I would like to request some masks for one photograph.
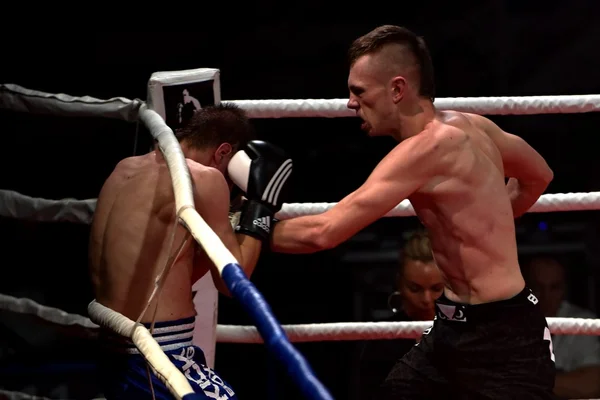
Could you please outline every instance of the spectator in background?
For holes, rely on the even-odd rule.
[[[388,302],[395,315],[387,322],[398,321],[426,321],[433,320],[435,314],[434,301],[442,294],[444,286],[442,275],[434,261],[429,238],[426,232],[419,231],[412,234],[403,247],[401,253],[399,269],[396,275],[396,291],[390,295]],[[414,339],[397,339],[390,340],[366,341],[360,354],[358,381],[360,399],[370,399],[397,361],[417,343]]]
[[[555,356],[556,369],[555,394],[563,398],[588,398],[600,396],[600,342],[597,336],[567,335],[552,335],[553,349]],[[525,265],[524,275],[529,286],[538,298],[545,317],[590,318],[597,318],[593,313],[569,302],[566,298],[566,272],[564,267],[557,259],[549,257],[535,257]]]

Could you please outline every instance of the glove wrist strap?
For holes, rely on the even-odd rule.
[[[241,212],[239,224],[236,227],[236,232],[252,236],[264,242],[269,239],[273,224],[273,217],[274,213],[272,209],[263,203],[257,201],[249,200],[244,204]]]

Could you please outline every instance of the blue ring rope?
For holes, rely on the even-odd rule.
[[[231,263],[225,266],[222,271],[222,277],[230,292],[239,302],[252,319],[262,337],[267,349],[274,354],[276,358],[286,366],[289,375],[298,386],[306,398],[313,400],[334,400],[323,384],[318,380],[307,361],[290,343],[287,336],[274,316],[270,307],[259,291],[247,278],[239,264]]]

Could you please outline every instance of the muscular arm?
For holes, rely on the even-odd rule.
[[[553,173],[543,157],[524,140],[518,136],[505,132],[492,122],[482,116],[471,115],[471,119],[486,132],[496,145],[502,156],[505,174],[509,179],[507,186],[513,209],[515,219],[527,212],[535,203],[544,192],[553,178]]]
[[[347,196],[324,214],[299,217],[278,222],[274,228],[271,244],[273,251],[285,253],[310,253],[335,247],[383,216],[420,187],[434,175],[446,158],[439,156],[443,146],[437,146],[434,140],[414,137],[401,143],[382,160],[362,186]]]
[[[191,168],[192,176],[195,188],[195,201],[197,211],[216,234],[227,248],[238,261],[247,276],[250,277],[255,267],[259,257],[262,243],[258,240],[247,235],[235,234],[229,220],[229,189],[223,175],[217,170],[205,168],[197,169]],[[211,273],[216,287],[222,294],[230,295],[214,264],[210,262]]]

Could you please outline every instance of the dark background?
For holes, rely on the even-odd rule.
[[[347,98],[347,67],[345,53],[353,39],[384,23],[403,25],[425,37],[434,61],[438,97],[600,94],[600,3],[593,1],[467,1],[438,7],[425,2],[364,11],[365,4],[343,6],[361,22],[312,22],[306,17],[320,13],[320,9],[291,11],[269,8],[234,23],[230,18],[224,26],[199,26],[195,32],[99,32],[82,35],[46,31],[34,40],[25,36],[3,36],[0,81],[42,91],[100,98],[121,97],[146,99],[146,84],[152,72],[208,67],[221,69],[221,91],[223,100],[252,99]],[[415,218],[383,218],[337,249],[313,255],[264,254],[253,278],[282,324],[372,320],[384,314],[402,236],[419,225]],[[144,151],[148,136],[143,126],[105,119],[38,116],[0,111],[2,146],[0,187],[43,198],[95,198],[106,178],[120,159]],[[295,160],[293,202],[335,202],[359,186],[394,143],[388,138],[365,138],[355,118],[253,120],[261,137],[287,149]],[[33,298],[43,304],[85,315],[91,296],[87,272],[87,227],[73,224],[25,222],[5,219],[0,220],[3,258],[0,293]],[[600,191],[596,143],[600,118],[599,113],[520,116],[491,116],[501,127],[526,139],[545,157],[556,175],[547,193]],[[596,291],[599,261],[598,212],[564,212],[527,215],[518,221],[519,250],[523,256],[551,251],[568,265],[571,301],[596,311],[600,303]],[[244,398],[296,398],[295,390],[277,365],[269,364],[260,345],[217,345],[217,368]],[[352,368],[357,346],[354,342],[299,343],[298,347],[337,399],[353,398]],[[3,313],[1,331],[4,355],[24,354],[40,358],[57,339],[40,339],[43,331],[18,328],[17,317]],[[230,324],[251,323],[236,302],[222,297],[218,322]],[[11,380],[12,390],[24,390],[26,380]],[[38,383],[37,392],[51,391],[53,383]],[[83,381],[90,386],[90,374]]]

